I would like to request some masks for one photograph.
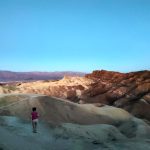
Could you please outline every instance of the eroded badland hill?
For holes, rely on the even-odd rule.
[[[143,71],[127,73],[122,73],[102,70],[100,71],[93,71],[93,73],[85,75],[85,77],[75,77],[65,76],[63,79],[56,81],[47,80],[31,82],[25,82],[27,83],[22,82],[16,83],[12,85],[0,85],[0,93],[25,93],[42,94],[56,97],[65,99],[74,102],[82,104],[87,103],[92,103],[99,107],[105,105],[109,105],[122,108],[126,110],[136,116],[145,119],[150,120],[150,71]]]

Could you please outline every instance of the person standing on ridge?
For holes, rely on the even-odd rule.
[[[32,110],[31,116],[32,122],[33,132],[36,133],[37,131],[38,118],[39,116],[38,112],[36,111],[36,107],[33,107]]]

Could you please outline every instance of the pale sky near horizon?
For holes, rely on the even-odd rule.
[[[150,68],[150,0],[0,0],[0,57],[1,55],[0,64],[0,70],[25,71],[77,71],[90,72],[93,70],[101,70],[101,69],[125,72],[141,70],[149,70]]]

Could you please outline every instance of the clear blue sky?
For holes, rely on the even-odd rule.
[[[27,71],[77,71],[90,72],[96,69],[104,69],[124,72],[148,69],[150,69],[150,0],[0,0],[0,70]]]

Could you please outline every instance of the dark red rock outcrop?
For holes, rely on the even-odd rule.
[[[92,103],[96,103],[98,102],[123,108],[130,112],[134,115],[143,118],[150,120],[150,71],[143,71],[127,73],[111,72],[103,70],[99,71],[93,71],[93,73],[86,75],[87,78],[95,80],[96,83],[89,88],[84,94],[82,98],[84,102]]]

